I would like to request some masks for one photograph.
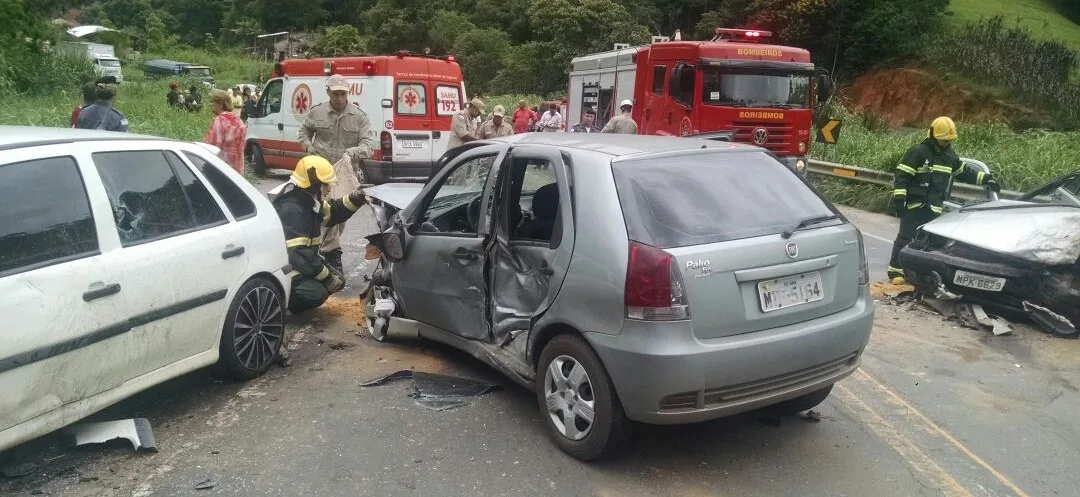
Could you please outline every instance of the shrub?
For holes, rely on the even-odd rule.
[[[66,91],[78,93],[80,85],[93,81],[96,77],[93,67],[87,59],[83,58],[45,53],[32,46],[14,43],[0,49],[0,95],[5,96],[43,95]]]

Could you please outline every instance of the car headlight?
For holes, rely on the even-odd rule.
[[[796,161],[796,168],[797,172],[802,173],[804,172],[806,168],[806,164],[804,160],[800,159]]]

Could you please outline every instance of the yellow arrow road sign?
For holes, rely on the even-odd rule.
[[[842,124],[841,120],[831,119],[820,127],[817,134],[816,141],[819,143],[836,144],[838,140]]]

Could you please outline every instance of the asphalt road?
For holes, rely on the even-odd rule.
[[[927,312],[886,303],[880,304],[874,333],[860,372],[840,383],[819,411],[819,420],[804,417],[776,418],[758,412],[687,427],[637,427],[632,445],[615,460],[585,465],[562,454],[548,441],[533,395],[463,354],[424,343],[378,343],[358,334],[361,308],[354,289],[365,269],[359,265],[366,235],[375,227],[367,212],[350,221],[344,239],[346,269],[354,268],[348,289],[307,320],[297,321],[293,368],[278,368],[248,384],[222,383],[210,371],[194,373],[146,391],[95,416],[96,420],[149,417],[154,427],[159,453],[136,454],[125,444],[68,448],[65,438],[55,433],[0,455],[3,467],[26,462],[37,465],[30,476],[0,479],[0,493],[10,495],[133,496],[165,495],[446,496],[560,495],[573,496],[1032,496],[1077,495],[1074,462],[1080,460],[1080,396],[1080,341],[1057,340],[1022,325],[1013,336],[997,337],[957,327]],[[361,382],[402,368],[489,380],[503,387],[463,407],[436,413],[414,404],[408,381],[361,389]],[[864,231],[873,277],[883,279],[896,222],[889,217],[847,210],[848,217]],[[193,486],[209,478],[214,488],[196,491]]]

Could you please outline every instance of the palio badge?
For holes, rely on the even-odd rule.
[[[699,272],[693,276],[696,278],[711,276],[712,272],[711,264],[709,260],[699,259],[695,261],[688,261],[685,266],[687,271],[697,271]]]

